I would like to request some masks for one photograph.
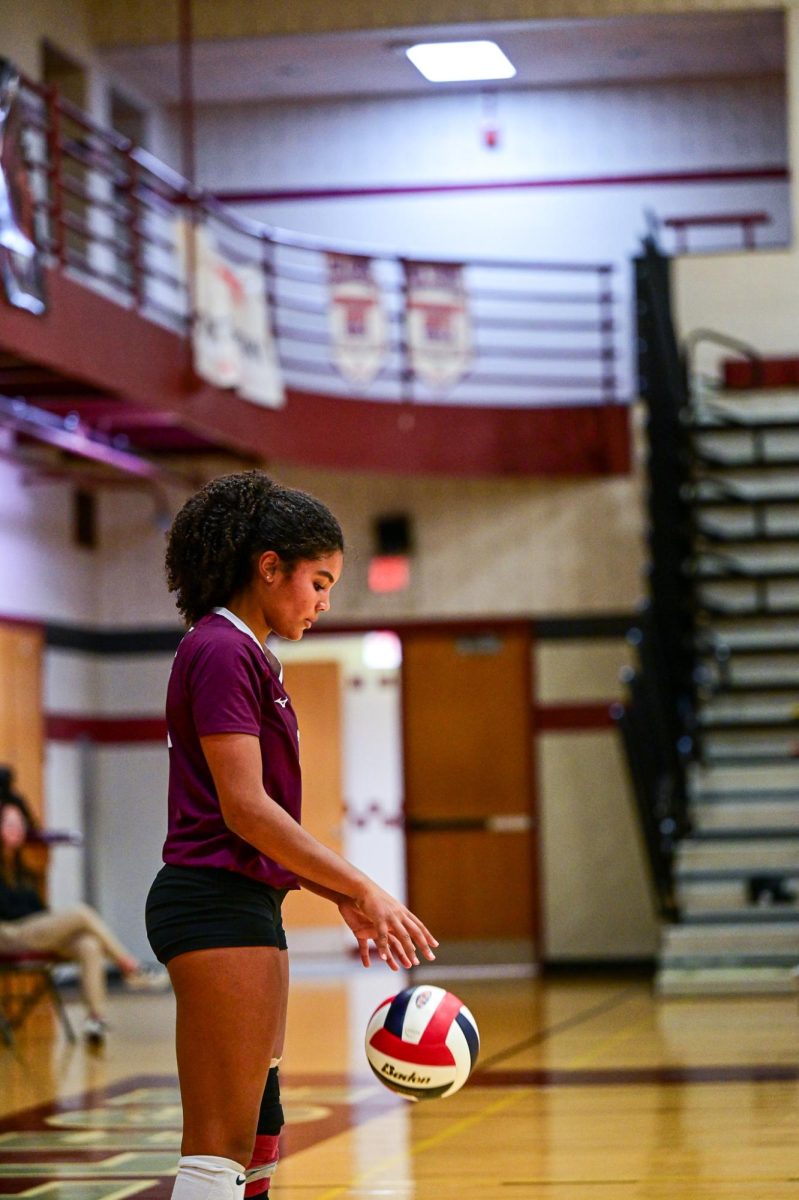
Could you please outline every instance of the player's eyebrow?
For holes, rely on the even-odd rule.
[[[332,583],[334,582],[334,577],[332,573],[324,569],[319,569],[316,574],[324,576]]]

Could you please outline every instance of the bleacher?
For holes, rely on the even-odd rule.
[[[665,995],[792,990],[799,956],[799,735],[799,482],[799,392],[794,359],[764,361],[754,348],[716,332],[699,329],[678,346],[670,311],[669,264],[650,239],[636,263],[641,389],[648,416],[648,596],[632,638],[638,649],[638,667],[628,675],[628,697],[617,713],[664,923],[657,986]],[[718,374],[701,373],[698,362],[709,348],[722,363]]]

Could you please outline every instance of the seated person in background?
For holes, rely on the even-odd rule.
[[[117,964],[127,986],[138,989],[161,989],[168,986],[168,974],[160,968],[145,968],[118,940],[95,910],[86,904],[77,904],[56,912],[47,909],[22,861],[21,850],[35,826],[25,801],[11,789],[12,774],[8,768],[0,767],[0,954],[33,951],[53,953],[79,965],[82,992],[87,1011],[83,1031],[85,1039],[91,1044],[101,1044],[107,1036],[105,958]]]

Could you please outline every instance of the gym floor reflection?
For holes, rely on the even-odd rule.
[[[462,1091],[444,1100],[413,1105],[385,1090],[367,1068],[362,1034],[373,1007],[410,981],[376,964],[369,971],[341,960],[295,963],[289,1033],[281,1076],[288,1122],[272,1193],[276,1200],[331,1200],[376,1197],[427,1200],[667,1200],[779,1200],[795,1193],[799,1176],[799,1067],[796,1000],[791,996],[660,1000],[647,979],[632,977],[526,977],[516,971],[420,968],[411,979],[443,985],[461,997],[478,1020],[483,1044],[476,1072]],[[168,1200],[179,1146],[180,1114],[172,1039],[174,1013],[172,995],[139,997],[114,993],[111,1038],[99,1053],[66,1042],[45,1007],[30,1019],[12,1047],[0,1049],[0,1196],[58,1200]]]

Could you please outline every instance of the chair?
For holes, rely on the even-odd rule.
[[[44,999],[49,999],[54,1007],[68,1041],[74,1043],[77,1039],[55,976],[55,969],[63,964],[63,959],[53,953],[21,950],[17,952],[0,952],[0,1036],[8,1047],[13,1045],[15,1031],[20,1028],[34,1008]]]

